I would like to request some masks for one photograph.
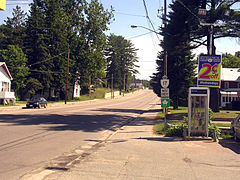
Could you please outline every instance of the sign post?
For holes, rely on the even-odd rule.
[[[165,128],[167,125],[167,118],[166,120],[167,112],[167,107],[168,109],[170,105],[169,100],[169,87],[168,89],[169,83],[169,79],[167,79],[167,76],[163,76],[163,78],[162,78],[160,83],[161,83],[162,88],[161,89],[161,107],[164,108],[165,112],[165,120],[164,118]]]

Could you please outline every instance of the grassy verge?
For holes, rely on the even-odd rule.
[[[224,110],[219,111],[221,112],[214,113],[214,119],[227,119],[225,120],[229,119],[233,119],[237,117],[240,112],[240,111],[236,111]]]
[[[175,119],[179,120],[183,119],[184,116],[187,116],[188,112],[188,107],[184,107],[180,106],[178,109],[174,110],[173,107],[170,107],[170,110],[167,115],[167,119],[170,119],[175,120]],[[163,119],[165,116],[164,112],[162,110],[157,114],[157,118],[159,119]]]
[[[165,128],[164,124],[155,124],[153,129],[156,134],[159,134],[167,136],[175,136],[182,137],[184,126],[188,127],[184,117],[186,117],[188,113],[188,108],[186,107],[180,107],[174,111],[171,106],[170,112],[167,116],[169,127]],[[212,136],[213,128],[217,132],[217,136],[226,139],[232,138],[231,134],[227,132],[223,132],[218,128],[221,127],[231,127],[231,123],[225,123],[217,122],[215,121],[214,123],[210,123],[209,126],[209,136]],[[224,110],[217,113],[215,113],[214,116],[216,118],[221,117],[221,119],[226,119],[234,118],[238,115],[239,111],[224,111]],[[165,115],[163,111],[160,111],[157,116],[158,119],[164,119]],[[177,123],[169,122],[171,120],[181,120]]]

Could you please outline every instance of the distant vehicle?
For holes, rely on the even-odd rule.
[[[232,122],[232,128],[234,135],[234,139],[235,141],[239,141],[240,139],[240,114],[239,114],[236,119],[235,118]]]
[[[43,107],[46,108],[47,106],[47,100],[45,98],[41,97],[37,98],[35,98],[31,99],[28,103],[27,101],[26,107],[29,108],[39,108]]]

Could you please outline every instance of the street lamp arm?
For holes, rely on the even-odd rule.
[[[131,25],[131,28],[142,28],[157,34],[158,36],[160,33],[153,30],[149,28],[143,26]]]

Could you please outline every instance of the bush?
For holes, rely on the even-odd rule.
[[[212,137],[213,137],[213,130],[215,129],[217,137],[217,138],[220,137],[221,133],[221,131],[215,124],[209,123],[208,127],[209,131],[209,136]]]
[[[168,124],[168,127],[164,127],[166,126],[162,123],[163,124],[155,124],[154,128],[154,132],[158,134],[163,134],[170,137],[172,136],[183,137],[183,133],[184,127],[186,127],[188,126],[184,123],[176,123]]]
[[[166,136],[172,136],[183,137],[184,126],[185,127],[186,127],[188,126],[184,123],[173,123],[175,124],[170,124],[170,125],[166,130]]]

